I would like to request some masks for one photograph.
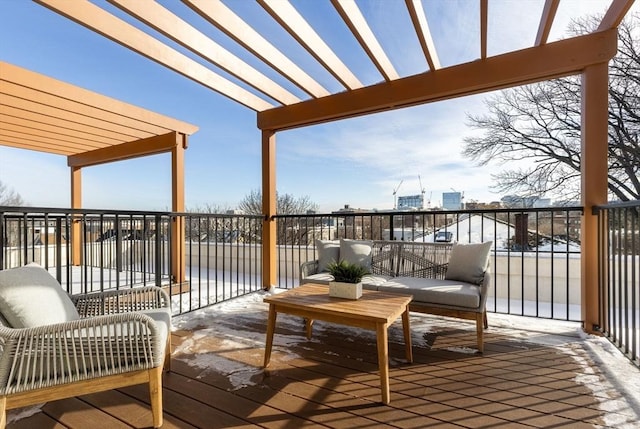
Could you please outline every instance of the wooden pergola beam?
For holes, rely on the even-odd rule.
[[[68,166],[73,167],[83,167],[144,156],[158,154],[172,151],[177,144],[179,132],[170,132],[166,134],[107,147],[89,151],[68,157]]]
[[[384,82],[376,85],[315,100],[311,100],[290,106],[285,106],[258,113],[258,127],[263,130],[283,130],[383,111],[421,104],[515,86],[577,73],[589,65],[606,62],[617,53],[617,29],[604,31],[509,53],[400,79],[392,82]]]
[[[547,43],[548,38],[559,4],[560,0],[546,0],[540,22],[535,42],[535,46],[539,46]]]
[[[484,60],[487,58],[488,32],[488,0],[481,0],[480,3],[480,58]]]
[[[387,81],[398,79],[399,75],[372,31],[354,0],[330,0],[364,50],[380,72]]]
[[[302,101],[293,94],[201,32],[154,0],[107,0],[111,3],[120,8],[191,51],[226,71],[259,91],[283,104],[292,104]]]
[[[333,51],[293,6],[288,0],[258,0],[265,10],[311,54],[330,73],[343,85],[347,88],[351,90],[363,87],[363,85],[351,71],[337,56]]]
[[[246,49],[314,98],[329,95],[329,92],[308,74],[250,26],[219,0],[183,0],[183,2],[210,23],[219,29]]]
[[[441,67],[433,39],[431,34],[421,0],[405,0],[406,5],[419,40],[421,46],[430,70],[436,70]]]
[[[598,28],[599,31],[615,28],[619,25],[633,4],[635,0],[614,0],[610,6],[604,16]]]
[[[64,0],[33,0],[46,7],[150,59],[163,65],[176,72],[232,99],[243,105],[256,111],[260,111],[273,107],[273,105],[238,85],[230,81],[155,38],[93,4],[85,0],[68,1]]]

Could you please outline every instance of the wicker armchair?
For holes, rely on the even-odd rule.
[[[6,326],[0,327],[0,429],[6,426],[6,410],[39,403],[144,383],[149,385],[154,428],[162,426],[162,367],[169,364],[170,350],[170,326],[171,320],[170,301],[166,292],[154,286],[149,286],[124,290],[73,296],[68,296],[75,307],[78,317],[68,321],[40,326],[17,328]],[[4,271],[25,270],[28,266]],[[3,314],[7,326],[12,321]],[[47,282],[42,273],[35,272]],[[0,301],[0,309],[5,304]]]

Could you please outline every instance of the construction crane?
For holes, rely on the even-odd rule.
[[[426,191],[422,184],[420,175],[418,175],[420,189],[422,197],[422,207],[420,208],[424,209],[425,208],[424,205],[425,193]]]
[[[399,184],[395,187],[393,191],[394,203],[394,210],[398,209],[397,208],[397,199],[396,195],[398,190],[403,182],[403,180],[401,179]]]

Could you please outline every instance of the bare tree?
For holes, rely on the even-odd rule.
[[[21,196],[12,189],[11,189],[0,180],[0,206],[21,206],[25,205],[25,202]]]
[[[503,91],[485,100],[489,114],[476,116],[468,115],[469,126],[484,131],[482,136],[465,138],[463,154],[484,166],[492,162],[528,161],[533,166],[508,169],[493,175],[496,190],[500,192],[518,192],[528,196],[549,193],[560,198],[576,199],[580,192],[581,134],[581,117],[580,76],[571,76]],[[635,14],[620,25],[618,53],[609,66],[610,85],[609,94],[609,111],[608,188],[613,197],[623,201],[640,199],[640,41],[640,14]],[[593,17],[572,24],[568,31],[573,34],[582,34],[600,22]]]
[[[311,211],[317,211],[318,205],[312,202],[309,196],[296,197],[290,194],[281,195],[276,192],[277,205],[276,210],[279,215],[300,214],[305,214]],[[262,214],[262,196],[260,190],[253,190],[242,199],[238,206],[239,209],[248,214]]]
[[[313,223],[321,221],[318,219],[298,218],[300,217],[292,217],[278,219],[277,230],[277,244],[307,244],[311,239],[308,232],[313,231]],[[276,210],[278,215],[300,215],[317,211],[318,207],[308,196],[296,197],[290,194],[281,195],[276,192]],[[254,215],[263,215],[261,190],[252,190],[249,194],[244,197],[239,204],[238,208],[247,214]]]

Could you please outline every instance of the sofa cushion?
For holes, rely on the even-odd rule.
[[[480,288],[476,285],[465,282],[451,280],[431,279],[411,277],[396,277],[377,287],[379,291],[395,293],[405,293],[413,295],[413,302],[422,302],[468,308],[478,308],[480,304]]]
[[[13,328],[26,328],[70,321],[79,319],[80,317],[72,301],[54,277],[38,264],[30,264],[26,266],[0,271],[0,313]]]
[[[372,268],[372,259],[373,241],[363,240],[340,239],[340,259],[352,264],[356,264],[362,266],[370,272]]]
[[[319,273],[327,271],[327,267],[330,263],[339,261],[340,257],[340,242],[336,240],[321,240],[317,239],[315,243],[316,243],[317,252],[318,256],[318,271]]]
[[[449,262],[447,270],[445,274],[445,279],[471,283],[476,284],[480,284],[484,278],[484,274],[488,267],[490,250],[493,244],[492,240],[487,242],[474,244],[454,244],[452,248]]]
[[[373,274],[367,274],[362,279],[363,289],[375,290],[379,285],[383,284],[392,278],[389,276]],[[311,275],[301,280],[300,284],[312,283],[319,284],[327,285],[334,280],[333,276],[329,272],[324,272]]]

